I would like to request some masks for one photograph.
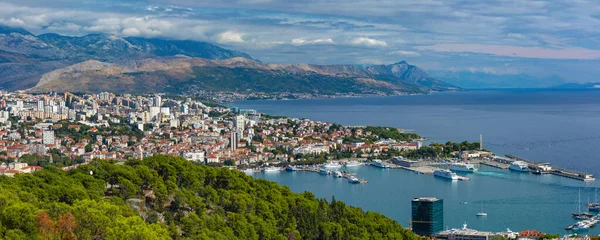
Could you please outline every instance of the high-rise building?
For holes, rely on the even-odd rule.
[[[245,117],[242,115],[237,115],[233,120],[234,129],[235,128],[241,130],[245,130]]]
[[[235,152],[237,148],[239,136],[238,134],[239,134],[237,129],[233,129],[231,132],[230,138],[230,142],[231,152]]]
[[[156,107],[161,107],[162,103],[162,100],[160,95],[156,95],[153,100],[153,106]]]
[[[443,200],[431,197],[423,197],[419,198],[412,199],[412,218],[411,223],[413,232],[421,236],[432,236],[437,233],[443,231],[444,222],[443,221]]]
[[[55,140],[54,131],[48,130],[44,130],[43,133],[43,138],[42,140],[44,145],[53,144]]]
[[[38,100],[37,105],[37,111],[44,111],[44,100]]]

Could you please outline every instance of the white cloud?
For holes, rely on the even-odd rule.
[[[387,46],[387,44],[386,42],[382,40],[378,40],[365,37],[358,37],[351,41],[351,44],[355,45],[372,46]]]
[[[242,39],[242,34],[235,32],[231,31],[227,31],[218,35],[216,39],[217,42],[222,44],[229,43],[241,43],[245,42],[243,38]]]
[[[132,28],[127,28],[122,31],[122,34],[125,36],[138,36],[140,35],[140,31],[136,28],[134,27],[130,27]]]
[[[395,55],[410,56],[419,56],[421,55],[417,52],[411,51],[398,50],[396,51],[390,52],[391,55]]]
[[[14,27],[21,27],[25,25],[25,23],[22,19],[18,18],[10,17],[12,18],[8,19],[0,18],[0,24],[2,24]]]
[[[330,38],[315,39],[309,40],[304,39],[300,38],[296,38],[291,40],[291,43],[295,45],[299,45],[316,44],[335,44],[335,42]]]

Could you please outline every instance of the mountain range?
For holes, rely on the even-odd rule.
[[[552,87],[566,83],[566,81],[559,76],[537,77],[521,73],[522,74],[502,74],[474,71],[461,71],[439,70],[428,71],[434,77],[448,83],[462,88],[469,89],[498,88],[545,88]]]
[[[109,91],[119,93],[147,93],[158,92],[183,93],[195,90],[243,92],[332,94],[341,93],[372,93],[395,94],[404,92],[415,93],[454,90],[458,88],[429,76],[425,71],[404,61],[393,64],[362,67],[351,65],[270,64],[264,64],[245,53],[220,47],[209,43],[187,40],[154,39],[134,37],[124,37],[102,34],[92,34],[79,37],[63,36],[52,33],[35,35],[25,30],[0,26],[0,87],[8,90],[27,89],[34,92],[56,91],[89,92]]]

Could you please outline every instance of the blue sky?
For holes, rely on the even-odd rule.
[[[264,62],[273,63],[357,64],[386,64],[404,60],[430,70],[478,71],[499,74],[525,73],[538,76],[558,75],[573,82],[598,81],[600,57],[600,6],[597,1],[577,0],[564,1],[518,0],[457,1],[435,0],[404,1],[398,0],[382,0],[374,1],[352,0],[319,1],[265,0],[209,1],[183,0],[109,1],[82,0],[78,1],[55,0],[51,2],[44,0],[0,1],[0,24],[22,27],[34,33],[54,32],[66,35],[83,35],[91,33],[108,33],[123,36],[134,36],[200,40],[247,52]]]

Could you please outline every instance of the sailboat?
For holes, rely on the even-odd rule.
[[[581,196],[580,192],[582,192],[579,190],[578,198],[577,207],[576,206],[577,211],[572,213],[573,217],[577,219],[587,219],[593,216],[594,215],[588,212],[582,212],[581,209]]]
[[[478,216],[487,216],[487,212],[486,214],[483,210],[483,201],[481,201],[481,212],[479,212],[475,215]]]
[[[600,212],[600,204],[597,200],[597,188],[595,188],[595,195],[594,202],[590,203],[588,203],[588,211]]]

